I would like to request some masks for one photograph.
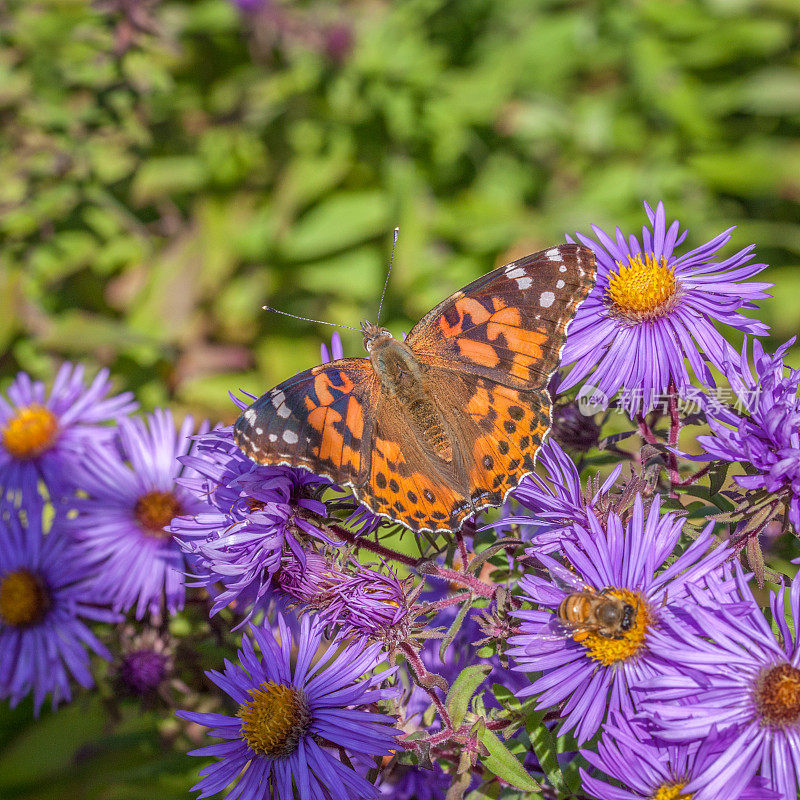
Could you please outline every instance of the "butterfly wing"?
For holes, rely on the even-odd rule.
[[[377,407],[368,481],[357,491],[362,501],[377,513],[401,522],[411,529],[448,532],[458,530],[466,519],[485,507],[500,505],[508,492],[517,486],[524,475],[533,471],[536,453],[550,426],[549,395],[543,390],[518,390],[465,372],[439,373],[428,371],[429,389],[453,447],[453,461],[445,462],[434,453],[429,444],[412,425],[401,404],[391,397],[382,396]]]
[[[410,423],[409,417],[397,399],[383,394],[376,407],[373,445],[370,455],[369,479],[357,490],[357,494],[364,503],[376,513],[400,522],[413,530],[448,531],[457,530],[465,518],[473,513],[466,491],[459,488],[454,469],[432,455],[424,440]]]
[[[469,499],[453,487],[453,474],[436,469],[398,400],[381,394],[378,380],[368,359],[343,359],[302,372],[282,383],[261,397],[242,413],[234,426],[234,440],[246,455],[259,464],[282,465],[306,468],[339,484],[351,486],[359,500],[377,514],[402,523],[414,530],[454,529],[468,515]]]
[[[578,307],[593,287],[595,278],[595,256],[590,249],[574,244],[564,244],[525,257],[491,271],[446,299],[427,314],[409,333],[406,343],[428,367],[457,371],[464,369],[502,384],[522,389],[544,387],[558,365],[568,326]]]
[[[481,508],[500,505],[510,490],[534,469],[536,455],[551,427],[551,399],[547,388],[550,377],[558,366],[568,324],[594,284],[595,262],[593,251],[578,245],[567,244],[525,257],[486,274],[432,309],[411,331],[406,342],[425,369],[425,382],[461,458],[455,482],[467,500],[455,506],[447,526],[457,530],[465,518]]]
[[[234,440],[243,452],[256,463],[304,467],[337,483],[356,485],[362,480],[368,465],[368,450],[371,445],[372,413],[379,384],[368,359],[347,358],[321,365],[305,371],[285,381],[258,399],[239,417],[234,426]]]

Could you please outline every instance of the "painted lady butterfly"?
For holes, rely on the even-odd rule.
[[[368,358],[344,358],[309,369],[283,382],[254,402],[236,421],[233,438],[244,453],[256,463],[302,467],[353,489],[358,499],[375,513],[418,531],[454,532],[480,508],[499,505],[524,476],[533,471],[536,454],[551,427],[551,401],[547,383],[558,366],[568,324],[594,284],[595,259],[591,249],[567,243],[528,256],[491,271],[440,303],[413,327],[405,341],[395,340],[387,329],[365,322],[362,327]]]

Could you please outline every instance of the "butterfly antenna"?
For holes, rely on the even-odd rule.
[[[378,310],[376,322],[376,327],[379,323],[382,306],[390,275],[392,267],[395,250],[399,235],[399,227],[394,228],[392,251],[391,250],[390,262],[381,297]]]
[[[265,305],[262,309],[300,320],[314,323],[327,325],[339,328],[344,328],[360,332],[360,329],[351,326],[338,324],[320,320],[304,317],[287,312]]]

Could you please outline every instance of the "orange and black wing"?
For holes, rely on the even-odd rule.
[[[372,413],[378,381],[368,359],[347,358],[321,365],[305,371],[285,381],[258,399],[240,415],[234,426],[234,440],[241,450],[256,463],[306,468],[339,484],[357,485],[363,478],[362,471],[366,470],[371,446]]]
[[[578,307],[595,285],[595,256],[591,250],[576,244],[564,244],[525,257],[491,271],[446,299],[426,315],[409,333],[406,343],[427,367],[458,371],[463,369],[502,384],[524,390],[534,387],[543,388],[558,365],[568,326]]]
[[[458,530],[466,519],[485,507],[500,505],[509,491],[517,486],[523,476],[533,471],[536,454],[550,426],[550,401],[546,390],[518,390],[462,371],[457,373],[428,372],[429,385],[453,445],[453,461],[447,463],[435,457],[394,398],[383,395],[378,402],[368,480],[356,490],[361,500],[376,513],[401,522],[411,529],[447,532]]]
[[[451,466],[435,458],[411,423],[401,404],[394,397],[382,395],[377,403],[374,431],[373,445],[370,457],[368,480],[355,491],[359,499],[376,513],[399,522],[415,531],[456,531],[464,519],[473,513],[465,485],[461,487]]]

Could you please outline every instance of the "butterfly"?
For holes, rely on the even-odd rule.
[[[551,427],[551,399],[547,385],[559,363],[568,325],[595,283],[595,258],[592,250],[576,244],[565,244],[526,256],[485,274],[436,306],[413,327],[405,340],[395,339],[387,329],[365,321],[361,327],[368,358],[342,358],[301,372],[263,395],[241,414],[234,426],[234,441],[249,458],[260,464],[301,467],[352,489],[358,500],[375,514],[417,531],[453,532],[480,509],[499,505],[524,476],[534,471],[536,455]]]

